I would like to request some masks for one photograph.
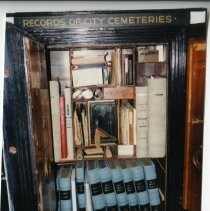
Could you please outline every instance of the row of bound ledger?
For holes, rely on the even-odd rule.
[[[160,194],[160,190],[158,184],[158,179],[154,162],[148,158],[143,158],[141,159],[117,160],[79,161],[74,165],[66,167],[63,166],[58,168],[57,175],[57,191],[58,205],[57,207],[59,211],[75,211],[80,210],[93,211],[91,210],[133,211],[137,210],[142,211],[159,211],[163,209]]]

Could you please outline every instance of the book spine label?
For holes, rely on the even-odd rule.
[[[64,96],[60,96],[59,98],[60,112],[60,130],[61,134],[60,132],[61,140],[61,158],[67,158],[68,153],[67,150],[67,143],[66,132],[66,128],[65,111],[65,100]]]
[[[118,181],[120,182],[115,182],[114,185],[116,194],[124,193],[125,191],[125,189],[123,181]]]
[[[158,188],[157,178],[154,179],[148,180],[147,181],[147,185],[148,189],[153,189]]]
[[[83,194],[84,192],[84,183],[82,182],[77,182],[77,193],[79,194]]]
[[[101,183],[99,182],[100,183],[92,184],[91,187],[92,195],[95,196],[102,194],[102,192]]]
[[[125,183],[125,187],[127,194],[135,193],[135,191],[134,182],[132,181]]]
[[[114,190],[113,186],[112,181],[106,181],[108,182],[103,182],[102,185],[103,193],[105,194],[109,194],[114,192]]]
[[[146,187],[144,179],[141,180],[137,181],[135,181],[136,192],[137,191],[138,192],[142,192],[146,190]]]
[[[60,194],[60,200],[67,200],[71,199],[71,194],[69,190],[63,191],[61,189]]]

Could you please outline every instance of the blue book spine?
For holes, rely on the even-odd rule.
[[[138,201],[137,193],[136,193],[134,184],[132,174],[129,168],[126,167],[124,168],[121,167],[121,171],[123,176],[123,180],[124,182],[127,195],[129,204],[130,210],[139,210],[139,206]]]
[[[102,188],[104,195],[106,203],[107,210],[116,211],[118,211],[116,195],[115,194],[113,185],[111,171],[106,164],[107,163],[103,160],[99,160],[101,161],[98,161],[98,167],[100,175],[102,186]]]
[[[85,210],[86,204],[86,199],[84,187],[85,173],[84,165],[84,161],[83,161],[76,163],[76,185],[77,189],[78,203],[78,207],[80,211]]]
[[[102,186],[101,184],[99,172],[96,165],[96,161],[88,161],[87,163],[87,167],[88,177],[90,185],[91,192],[93,205],[94,210],[106,210],[106,206],[104,196],[102,190]]]
[[[119,210],[122,211],[127,211],[129,210],[129,206],[127,197],[127,193],[126,193],[124,184],[121,172],[119,168],[117,166],[116,168],[112,168],[111,171],[112,179],[115,191],[118,204]]]
[[[137,193],[139,206],[140,206],[140,210],[149,211],[150,211],[149,197],[148,194],[145,182],[144,173],[144,171],[142,165],[137,161],[134,162],[135,164],[133,167],[130,160],[127,160],[126,163],[132,173],[133,179],[135,186],[135,188]]]
[[[70,178],[71,172],[71,168],[62,168],[61,173],[59,179],[60,198],[60,211],[70,211],[72,210],[71,199],[71,182]]]
[[[151,210],[154,211],[160,211],[161,209],[161,202],[160,197],[158,184],[157,180],[157,176],[155,166],[152,160],[150,159],[140,159],[141,162],[143,166],[144,170],[145,177],[148,193],[150,202]]]

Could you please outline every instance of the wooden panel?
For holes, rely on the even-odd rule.
[[[8,185],[8,191],[12,199],[12,205],[14,210],[30,210],[32,211],[37,210],[37,190],[34,183],[34,177],[35,169],[31,161],[32,160],[31,153],[31,140],[29,120],[28,99],[27,86],[24,61],[23,42],[23,36],[20,31],[10,24],[7,24],[6,33],[5,70],[7,68],[7,76],[4,81],[4,148],[5,168],[7,172]]]
[[[186,125],[185,148],[184,166],[183,173],[184,173],[183,180],[183,208],[187,210],[195,211],[199,211],[201,208],[201,182],[202,154],[203,132],[204,91],[205,83],[206,52],[206,45],[205,41],[190,41],[188,48],[188,61],[187,84],[187,88],[186,111]]]
[[[45,58],[45,50],[44,46],[27,38],[24,38],[25,55],[26,65],[26,76],[28,83],[29,104],[30,116],[32,128],[31,127],[32,139],[32,144],[34,147],[34,154],[32,155],[34,159],[34,165],[36,169],[36,186],[38,194],[38,210],[43,210],[48,208],[49,204],[43,197],[45,194],[45,198],[49,198],[49,196],[52,190],[46,188],[48,182],[51,177],[52,172],[51,172],[53,160],[52,139],[51,121],[50,112],[50,103],[48,87],[47,80],[47,74]]]
[[[117,87],[109,88],[111,87],[107,88],[109,87],[103,89],[104,94],[103,92],[103,98],[106,99],[134,99],[134,87]]]

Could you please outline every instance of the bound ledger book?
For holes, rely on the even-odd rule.
[[[72,113],[71,96],[71,88],[65,87],[67,88],[64,88],[65,105],[65,111],[66,127],[67,142],[67,146],[68,158],[70,159],[74,159],[74,152],[73,135],[72,118]]]
[[[98,166],[98,168],[101,180],[103,192],[106,204],[107,210],[114,211],[118,211],[117,201],[116,197],[112,180],[111,171],[109,167],[107,165],[105,161],[106,160],[101,160],[97,162]]]
[[[85,184],[85,162],[83,161],[78,161],[76,164],[76,183],[77,191],[78,203],[78,207],[80,211],[85,211],[86,204],[85,187],[84,182]],[[75,196],[74,196],[75,198],[77,197]]]
[[[114,189],[115,191],[118,204],[119,210],[122,211],[128,211],[129,209],[129,207],[127,195],[124,184],[122,175],[121,170],[117,165],[116,161],[112,160],[106,160],[107,164],[111,171],[113,186],[114,184]]]
[[[157,176],[155,166],[152,160],[148,158],[141,158],[140,161],[143,167],[144,171],[145,179],[148,192],[151,209],[151,210],[160,211],[162,210],[161,206],[161,201],[160,197],[159,188],[157,180]]]
[[[58,170],[57,177],[57,181],[58,199],[58,206],[60,211],[72,211],[72,207],[71,190],[71,176],[72,168],[71,166],[69,167],[62,167]]]
[[[146,86],[142,86],[144,87],[136,87],[136,157],[148,157],[148,87]]]
[[[100,176],[97,166],[96,161],[87,161],[87,172],[90,185],[90,187],[92,199],[93,206],[94,210],[106,210],[106,205],[104,196],[103,192],[102,187]]]
[[[166,118],[167,112],[166,89],[167,85],[166,82],[166,78],[157,77],[159,78],[144,78],[145,86],[140,87],[136,87],[136,104],[137,122],[136,128],[137,133],[136,152],[137,157],[141,158],[142,157],[164,157],[166,148]]]
[[[55,162],[60,161],[61,159],[61,144],[60,127],[60,114],[59,97],[59,85],[58,81],[51,81],[49,82],[50,90],[50,98],[51,108],[52,124],[53,140],[54,152],[54,156]]]
[[[144,171],[142,166],[139,160],[126,160],[126,164],[127,166],[130,170],[132,174],[134,183],[135,184],[135,188],[137,193],[140,210],[146,211],[150,211],[150,207],[149,200],[148,192],[146,187],[145,180]]]
[[[147,79],[148,83],[148,115],[149,119],[148,124],[148,152],[151,158],[152,157],[161,157],[165,156],[166,144],[166,112],[167,114],[166,105],[166,78],[149,78]]]
[[[132,173],[129,168],[128,169],[124,160],[118,160],[117,163],[118,166],[121,170],[121,172],[127,195],[129,206],[131,211],[132,210],[139,210],[139,207],[137,193],[136,193],[134,184],[133,180]]]
[[[54,152],[54,156],[55,162],[58,162],[62,160],[60,159],[74,159],[74,152],[73,135],[72,122],[71,93],[71,89],[66,87],[62,90],[63,94],[63,95],[60,94],[61,90],[60,89],[60,82],[58,81],[51,81],[49,82],[50,90],[50,100],[51,108],[52,124],[53,140]]]

